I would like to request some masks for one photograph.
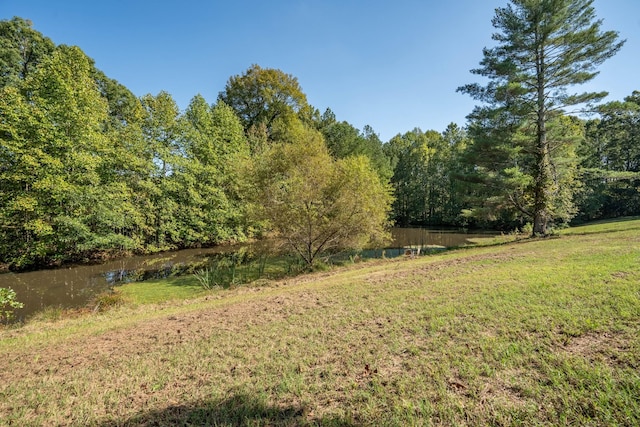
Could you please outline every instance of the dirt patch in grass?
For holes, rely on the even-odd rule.
[[[629,360],[625,357],[631,350],[630,343],[631,337],[626,336],[609,332],[602,332],[600,333],[589,333],[576,337],[571,337],[566,340],[564,346],[558,348],[558,352],[572,356],[583,358],[591,362],[602,362],[611,366],[629,366]]]
[[[8,382],[13,378],[35,375],[52,374],[63,376],[70,370],[119,361],[134,356],[139,356],[208,337],[215,333],[225,331],[232,333],[251,325],[257,325],[285,318],[291,315],[327,303],[311,293],[299,292],[294,296],[280,295],[219,307],[202,309],[185,314],[170,315],[139,323],[135,327],[112,331],[78,340],[72,340],[61,345],[48,347],[38,354],[36,364],[18,352],[0,358],[0,382]]]
[[[481,402],[497,399],[508,404],[508,406],[519,407],[526,405],[529,399],[525,391],[528,382],[534,383],[540,381],[540,378],[529,378],[534,372],[516,368],[514,369],[507,369],[497,372],[494,378],[488,378],[481,392]]]

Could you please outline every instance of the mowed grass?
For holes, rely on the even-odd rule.
[[[284,255],[278,255],[271,257],[264,258],[259,257],[232,267],[227,264],[221,267],[203,268],[209,270],[214,278],[206,289],[195,274],[187,274],[161,279],[154,279],[138,282],[133,282],[114,288],[115,293],[125,302],[129,304],[140,304],[161,303],[174,300],[190,299],[207,294],[211,294],[231,288],[246,286],[259,286],[267,283],[272,280],[299,275],[304,267],[297,258]]]
[[[331,271],[231,290],[207,292],[196,299],[129,305],[101,314],[51,323],[31,323],[19,329],[0,332],[0,423],[7,425],[239,425],[256,426],[279,425],[640,425],[640,219],[595,224],[563,231],[560,237],[467,248],[418,259],[371,261]]]

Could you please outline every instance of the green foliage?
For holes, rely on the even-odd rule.
[[[568,95],[568,87],[590,80],[597,66],[621,48],[614,32],[601,32],[589,0],[518,1],[496,11],[497,47],[488,49],[477,73],[490,78],[487,86],[468,85],[461,89],[489,105],[473,112],[468,130],[451,125],[442,133],[414,129],[383,144],[369,125],[360,131],[328,110],[322,115],[309,104],[295,76],[254,65],[240,75],[231,77],[213,106],[197,94],[183,113],[168,92],[136,98],[126,87],[105,75],[78,47],[56,46],[22,18],[0,21],[0,257],[10,268],[17,269],[126,254],[219,244],[274,230],[310,265],[320,252],[363,246],[383,236],[393,189],[393,217],[399,224],[521,226],[531,221],[538,235],[540,227],[569,221],[580,208],[580,220],[638,213],[640,207],[638,137],[639,94],[600,107],[601,119],[585,124],[560,112],[566,107],[601,98],[601,94]],[[541,81],[546,92],[541,99],[533,88]],[[547,73],[535,74],[536,65],[544,66]]]
[[[393,137],[385,147],[386,154],[391,160],[394,166],[392,181],[394,188],[395,199],[393,212],[396,222],[401,225],[416,224],[457,224],[464,196],[459,186],[456,174],[460,163],[460,154],[467,143],[466,133],[452,123],[443,134],[433,131],[424,132],[418,129]]]
[[[204,290],[210,290],[220,285],[217,283],[217,276],[214,269],[209,267],[195,271],[193,275]]]
[[[244,239],[247,226],[237,176],[239,166],[249,151],[242,126],[232,110],[222,103],[209,107],[200,96],[183,116],[167,92],[137,98],[123,86],[103,74],[79,48],[63,46],[46,48],[46,40],[25,21],[0,22],[0,56],[11,63],[9,68],[25,71],[0,88],[0,187],[0,257],[15,269],[128,252],[147,252]],[[31,62],[25,64],[5,49],[20,49],[19,38],[41,53],[27,53]]]
[[[10,288],[0,288],[0,322],[6,322],[12,319],[14,314],[14,309],[19,309],[24,307],[23,303],[16,300],[16,294],[14,290]]]
[[[511,199],[512,208],[533,219],[534,234],[545,235],[551,223],[568,210],[556,208],[560,203],[557,198],[566,198],[564,193],[559,195],[554,178],[555,167],[553,157],[563,140],[554,138],[547,126],[551,121],[556,119],[564,108],[590,104],[603,98],[607,93],[568,93],[569,88],[589,81],[597,75],[596,67],[614,55],[625,42],[617,42],[617,33],[600,31],[601,21],[596,20],[591,0],[566,0],[535,2],[524,0],[512,0],[508,6],[496,9],[493,25],[499,31],[492,36],[499,43],[496,47],[484,49],[480,68],[472,71],[490,80],[485,86],[471,83],[458,89],[487,104],[476,108],[470,118],[479,131],[477,137],[483,145],[498,145],[496,163],[522,170],[523,174],[517,177],[531,176],[530,180],[511,181],[512,186],[501,197]],[[520,150],[530,155],[526,168],[512,162]],[[484,175],[504,174],[506,169],[493,168]],[[522,198],[530,200],[531,210],[525,204]]]
[[[195,241],[216,243],[242,239],[244,235],[244,208],[238,177],[240,166],[249,154],[249,147],[239,120],[231,108],[222,102],[209,107],[202,97],[195,97],[183,117],[185,133],[185,150],[187,161],[185,168],[181,171],[182,177],[189,192],[183,192],[179,204],[183,213],[190,209],[192,213],[188,230],[192,235],[188,238]]]
[[[465,215],[477,224],[505,229],[521,228],[526,222],[533,222],[535,214],[535,190],[538,184],[535,178],[537,163],[535,153],[531,151],[530,142],[534,137],[532,125],[522,126],[508,125],[507,129],[496,126],[494,120],[487,124],[477,120],[470,127],[472,142],[466,149],[462,159],[468,166],[460,176],[467,183],[469,208]],[[584,130],[582,122],[570,116],[557,116],[546,124],[547,140],[552,150],[548,158],[550,181],[545,187],[549,197],[546,210],[554,219],[555,224],[566,223],[576,214],[574,195],[580,190],[581,184],[579,180],[577,147],[584,141]]]
[[[10,20],[0,20],[0,88],[7,86],[19,86],[20,81],[24,80],[32,73],[42,61],[53,53],[55,47],[52,41],[32,28],[32,22],[15,16]]]
[[[392,176],[392,171],[389,159],[384,153],[382,142],[370,126],[366,126],[361,132],[346,121],[341,122],[337,122],[334,113],[328,108],[318,121],[317,126],[323,135],[327,146],[332,156],[337,159],[353,156],[362,155],[367,156],[383,182],[387,182]]]
[[[262,68],[254,64],[241,75],[232,76],[227,82],[224,91],[220,92],[218,99],[231,107],[240,119],[245,130],[265,125],[270,139],[277,139],[278,135],[273,128],[277,121],[285,122],[285,126],[292,120],[309,118],[313,113],[313,109],[308,105],[307,100],[296,78],[277,69]]]
[[[91,246],[93,228],[88,221],[100,219],[96,215],[96,200],[101,200],[100,192],[102,156],[107,147],[107,140],[102,131],[108,112],[106,103],[98,91],[91,75],[92,65],[79,48],[58,47],[52,55],[44,60],[40,66],[23,81],[20,92],[9,86],[3,89],[5,95],[0,102],[0,110],[7,113],[0,130],[4,148],[0,154],[6,166],[0,178],[4,189],[2,209],[2,241],[11,242],[11,246],[3,248],[18,265],[26,264],[58,254],[65,254],[79,245]]]
[[[257,220],[267,222],[267,227],[275,231],[289,249],[301,257],[311,267],[321,252],[347,248],[357,248],[386,238],[385,228],[391,201],[390,189],[382,183],[366,157],[362,156],[333,160],[321,136],[317,131],[308,128],[299,130],[298,139],[292,142],[272,144],[261,156],[255,158],[248,171],[250,197],[253,202],[252,213]]]
[[[167,93],[160,93],[155,97],[148,95],[142,99],[148,114],[144,129],[148,146],[152,148],[153,168],[149,203],[155,207],[151,220],[154,232],[149,243],[158,249],[164,249],[203,244],[212,244],[244,238],[243,209],[238,191],[237,180],[238,167],[248,153],[248,148],[240,122],[231,109],[222,102],[210,107],[201,96],[194,97],[184,115],[180,115],[174,100]]]
[[[579,219],[585,220],[640,214],[640,92],[634,91],[632,95],[626,97],[624,102],[615,101],[602,105],[599,109],[601,118],[587,123],[587,141],[581,148],[582,162],[582,179],[584,183],[583,191],[579,194],[580,212]]]

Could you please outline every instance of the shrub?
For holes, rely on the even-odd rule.
[[[14,314],[12,310],[23,308],[24,304],[16,300],[16,294],[14,290],[10,288],[0,288],[0,322],[7,322],[12,319]]]

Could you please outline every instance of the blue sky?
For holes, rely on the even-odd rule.
[[[369,123],[385,142],[396,134],[417,128],[443,131],[451,121],[463,126],[476,101],[456,92],[456,87],[479,80],[468,71],[476,67],[482,58],[482,47],[493,45],[491,20],[495,8],[505,6],[508,0],[397,0],[391,1],[359,0],[274,0],[178,1],[114,0],[110,2],[50,0],[0,0],[0,20],[18,16],[32,20],[35,28],[58,44],[78,45],[110,77],[122,83],[138,96],[163,90],[169,92],[183,110],[198,92],[213,103],[230,76],[242,73],[252,64],[278,69],[297,77],[310,103],[321,111],[331,107],[339,120],[345,120],[360,129]],[[605,30],[615,30],[628,41],[622,51],[600,68],[601,74],[583,89],[610,91],[609,100],[620,100],[640,88],[640,0],[596,0],[594,5]]]

